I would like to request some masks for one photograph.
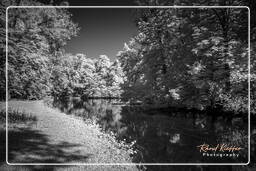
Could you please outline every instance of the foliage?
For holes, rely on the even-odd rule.
[[[9,8],[8,13],[8,35],[9,39],[8,48],[8,81],[9,96],[14,98],[37,99],[50,95],[57,97],[63,96],[108,97],[124,97],[128,100],[141,100],[150,104],[178,105],[201,109],[213,108],[221,104],[227,110],[232,110],[238,113],[247,111],[246,107],[248,87],[248,39],[248,23],[247,18],[248,10],[244,8],[178,9],[162,8],[138,9],[135,20],[139,33],[124,45],[124,49],[117,54],[118,60],[111,62],[107,56],[102,55],[97,59],[91,59],[82,54],[71,55],[64,52],[63,47],[69,39],[77,35],[79,28],[72,20],[71,15],[66,9],[52,8]],[[206,3],[193,1],[189,3],[184,1],[152,1],[137,0],[140,5],[196,5]],[[254,86],[255,82],[255,60],[254,56],[255,34],[252,34],[252,49],[251,68],[252,106],[255,98]],[[40,3],[28,0],[18,2],[14,1],[0,3],[2,6],[15,5],[44,5]],[[209,1],[208,5],[247,5],[245,1],[236,0],[224,2]],[[1,39],[0,44],[1,54],[1,66],[0,73],[3,78],[5,77],[4,48],[5,40]],[[5,79],[0,81],[1,99],[5,94]],[[1,10],[0,25],[5,26],[5,11]],[[251,30],[255,32],[255,25],[253,21]],[[5,30],[1,29],[2,36]]]
[[[77,35],[79,29],[77,25],[72,21],[71,16],[67,9],[53,8],[9,8],[8,13],[8,88],[9,98],[40,99],[46,96],[52,95],[56,97],[73,95],[91,97],[91,96],[106,97],[118,97],[122,91],[120,86],[125,78],[118,60],[112,63],[106,55],[100,56],[99,60],[93,60],[82,54],[72,55],[64,52],[63,47],[69,39]],[[5,61],[4,57],[5,49],[5,39],[1,37],[1,66],[0,73],[3,78],[5,78]],[[2,6],[17,5],[45,5],[40,3],[28,0],[18,2],[14,1],[8,2],[3,2]],[[1,97],[3,99],[5,95],[5,79],[2,79],[0,83]],[[1,11],[1,23],[4,27],[5,21],[5,11]],[[4,35],[5,29],[1,29],[1,34]]]
[[[50,75],[53,63],[52,62],[54,57],[59,50],[71,37],[76,35],[78,30],[77,25],[71,21],[71,14],[69,14],[67,10],[63,9],[47,8],[9,8],[8,11],[8,89],[9,96],[16,98],[35,99],[39,99],[46,95],[48,95],[50,91]],[[3,6],[16,5],[44,5],[37,2],[27,0],[18,2],[14,1],[9,2],[4,2]],[[1,12],[1,23],[5,23],[5,12]],[[4,89],[5,81],[1,81],[1,94],[4,94]],[[6,63],[1,63],[1,74],[5,73],[3,65]],[[5,41],[1,39],[1,48],[3,48]],[[1,61],[6,61],[2,58],[6,56],[1,55]],[[2,49],[2,54],[6,51]],[[5,31],[4,28],[1,32]]]
[[[171,105],[176,104],[193,108],[203,109],[216,107],[221,104],[227,110],[233,110],[237,112],[247,112],[246,106],[248,91],[248,36],[247,9],[230,9],[225,8],[221,9],[156,9],[143,9],[138,11],[138,15],[136,21],[139,33],[127,44],[125,44],[124,49],[118,53],[118,57],[124,70],[127,75],[127,80],[124,87],[124,95],[129,94],[135,99],[140,99],[147,103],[167,104]],[[235,106],[239,103],[239,107]]]
[[[118,150],[123,150],[129,153],[129,155],[133,155],[137,153],[137,151],[135,149],[134,145],[136,142],[136,140],[132,141],[133,142],[128,143],[124,140],[117,140],[117,134],[111,131],[109,132],[105,132],[101,126],[94,120],[88,119],[86,119],[85,122],[91,129],[94,129],[94,133],[98,136],[103,140],[107,142],[104,144],[112,144],[112,148],[116,148]]]
[[[124,83],[125,78],[121,68],[118,60],[111,62],[107,56],[103,55],[98,59],[92,59],[87,57],[83,54],[78,54],[74,55],[70,54],[63,54],[58,57],[58,64],[54,67],[52,75],[52,79],[53,87],[52,93],[53,97],[70,96],[101,97],[119,97],[122,92],[120,84]]]

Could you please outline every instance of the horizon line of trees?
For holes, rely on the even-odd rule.
[[[125,77],[122,69],[118,60],[111,62],[109,58],[105,55],[100,55],[99,59],[94,59],[88,58],[83,54],[72,55],[70,54],[65,54],[58,60],[58,66],[53,69],[52,76],[53,77],[52,86],[53,86],[51,94],[55,97],[75,96],[92,97],[114,97],[119,98],[122,92],[120,85],[124,83]]]

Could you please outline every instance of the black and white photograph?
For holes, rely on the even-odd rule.
[[[256,92],[256,0],[211,0],[207,1],[169,0],[121,0],[93,1],[71,0],[67,1],[53,0],[2,0],[0,4],[0,55],[0,171],[78,171],[83,170],[124,171],[252,171],[256,169],[255,140],[256,142],[256,106],[255,102]]]

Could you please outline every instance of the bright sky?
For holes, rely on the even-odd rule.
[[[137,30],[133,20],[133,15],[132,9],[113,9],[85,8],[80,8],[78,9],[70,9],[70,11],[73,15],[73,21],[79,24],[81,29],[78,36],[71,39],[65,48],[67,53],[73,53],[71,54],[81,53],[86,54],[86,56],[93,58],[98,58],[100,55],[105,54],[113,61],[116,57],[117,52],[123,49],[124,43],[129,41],[131,37],[135,36],[137,34]]]

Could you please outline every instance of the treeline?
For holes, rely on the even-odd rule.
[[[92,97],[120,97],[122,91],[120,85],[124,83],[125,76],[118,60],[112,63],[106,55],[102,55],[97,59],[86,58],[86,56],[82,54],[73,55],[69,54],[65,54],[62,56],[58,56],[57,65],[53,68],[52,73],[52,87],[51,94],[55,97],[75,96]]]
[[[82,54],[73,55],[65,53],[63,49],[68,40],[77,35],[79,31],[78,25],[72,21],[71,15],[67,9],[51,8],[9,8],[8,13],[8,92],[10,98],[39,99],[49,95],[57,97],[64,96],[109,97],[119,97],[122,93],[122,97],[132,101],[140,100],[148,104],[155,104],[159,106],[178,106],[201,109],[220,107],[238,113],[248,111],[248,8],[192,8],[188,9],[172,8],[158,8],[137,9],[135,23],[138,29],[138,35],[131,39],[118,54],[118,58],[115,62],[111,62],[108,57],[103,55],[98,59],[91,59]],[[1,62],[0,75],[0,91],[1,98],[5,99],[5,7],[12,5],[44,5],[37,2],[26,0],[21,1],[6,1],[0,2],[2,7],[0,11],[0,32],[1,36],[0,43]],[[255,14],[254,6],[244,1],[237,0],[220,2],[210,1],[206,4],[202,2],[164,1],[147,1],[139,0],[139,5],[214,5],[218,6],[247,5],[251,6],[251,20]],[[251,21],[251,74],[251,108],[253,113],[256,106],[253,102],[256,96],[255,85],[255,69],[256,65],[255,54],[255,20]]]
[[[149,104],[155,104],[159,106],[179,106],[191,108],[196,108],[201,110],[219,108],[232,111],[236,113],[244,113],[248,111],[248,8],[217,8],[185,9],[173,8],[159,9],[153,8],[151,9],[137,9],[137,14],[136,23],[139,33],[134,37],[125,45],[123,51],[118,52],[118,58],[120,61],[127,78],[123,87],[125,91],[123,95],[128,100],[141,100]],[[139,1],[141,5],[163,5],[156,1]],[[251,86],[255,85],[255,71],[251,72]],[[256,67],[254,57],[251,55],[251,70]],[[253,101],[256,92],[252,92],[251,105],[252,112],[254,112]],[[236,5],[237,3],[241,5],[240,1],[228,1],[232,4],[224,4],[227,5]],[[223,5],[214,1],[211,5]],[[171,2],[164,5],[173,5]]]
[[[113,97],[119,97],[121,92],[120,85],[123,81],[124,77],[119,61],[111,62],[108,57],[103,55],[98,59],[91,59],[82,54],[73,55],[65,53],[63,48],[67,41],[78,34],[79,28],[77,24],[72,21],[71,15],[66,8],[9,8],[8,13],[8,90],[9,98],[34,99],[41,99],[46,96],[51,96],[58,97],[76,95],[82,96]],[[0,42],[1,64],[0,73],[1,77],[0,84],[0,89],[1,99],[5,99],[5,71],[6,67],[5,62],[5,22],[6,7],[11,5],[16,6],[36,6],[45,5],[38,2],[26,0],[20,1],[5,1],[1,2],[0,20],[1,28],[0,27],[1,38]]]

